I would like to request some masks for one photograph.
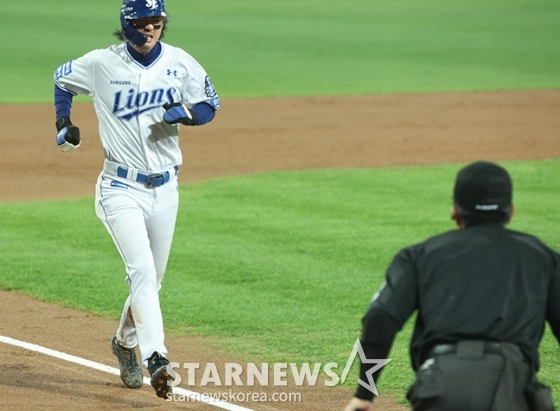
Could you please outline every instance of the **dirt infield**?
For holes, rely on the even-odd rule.
[[[180,173],[180,183],[190,183],[216,177],[229,176],[273,170],[362,167],[463,162],[484,159],[496,161],[560,158],[560,91],[522,91],[518,92],[464,93],[291,99],[225,100],[215,121],[207,126],[182,129],[181,144],[185,160]],[[1,133],[0,170],[7,178],[0,193],[0,201],[25,201],[94,195],[95,182],[104,158],[97,134],[97,123],[92,104],[75,104],[72,121],[82,129],[83,145],[73,153],[63,154],[57,149],[54,140],[54,110],[51,105],[0,106]],[[0,408],[7,410],[125,410],[138,408],[210,410],[217,411],[216,407],[198,402],[169,403],[156,398],[149,386],[136,391],[124,388],[118,377],[76,365],[25,349],[0,343]],[[33,343],[115,367],[115,360],[109,349],[109,341],[116,329],[116,322],[78,311],[46,303],[14,293],[0,290],[0,335]],[[353,391],[347,389],[326,387],[322,384],[312,387],[296,387],[292,384],[281,391],[301,393],[302,402],[240,402],[242,406],[255,410],[342,410]],[[235,353],[219,352],[205,339],[169,337],[170,359],[180,362],[219,363],[240,362]],[[381,386],[377,409],[388,410],[406,409],[384,394]]]

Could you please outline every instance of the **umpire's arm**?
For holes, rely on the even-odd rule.
[[[560,269],[560,254],[557,254],[555,271],[551,278],[549,285],[547,307],[547,313],[546,318],[558,342],[560,343]]]
[[[365,315],[362,320],[362,332],[360,340],[366,359],[387,359],[396,335],[403,325],[417,308],[417,271],[414,256],[414,248],[407,248],[398,253],[393,260],[387,271],[385,281],[380,290],[375,294]],[[366,400],[373,401],[374,394],[359,384],[354,397]],[[360,364],[360,380],[368,381],[366,374],[374,364]],[[377,382],[382,369],[373,374],[374,381]]]

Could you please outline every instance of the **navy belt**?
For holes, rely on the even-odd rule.
[[[176,166],[173,168],[174,172],[174,176],[168,171],[161,173],[145,174],[141,173],[137,173],[136,177],[134,181],[142,183],[148,187],[158,187],[166,183],[173,177],[177,175],[178,171],[178,167]],[[119,166],[117,169],[117,176],[123,178],[128,178],[128,171],[129,171],[127,167]]]

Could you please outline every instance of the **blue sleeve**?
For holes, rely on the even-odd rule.
[[[73,96],[70,92],[66,91],[55,85],[54,92],[54,98],[56,113],[56,117],[57,119],[63,116],[70,116],[71,109]]]
[[[209,103],[204,102],[193,105],[191,109],[196,115],[198,120],[197,125],[202,125],[208,123],[214,119],[215,115],[215,110]]]

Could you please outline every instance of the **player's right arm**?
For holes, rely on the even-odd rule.
[[[73,150],[79,146],[81,141],[79,128],[73,125],[70,119],[72,101],[73,95],[68,91],[62,89],[57,85],[55,83],[54,96],[56,115],[56,120],[55,124],[57,129],[56,141],[59,148],[64,152],[68,152]]]
[[[73,95],[84,94],[91,95],[93,87],[92,73],[95,65],[95,61],[101,52],[100,49],[87,54],[81,58],[67,62],[62,65],[55,71],[54,76],[55,85],[54,90],[54,99],[56,114],[56,120],[55,124],[57,129],[56,141],[59,148],[64,152],[69,152],[80,146],[80,129],[72,123],[70,119]]]

